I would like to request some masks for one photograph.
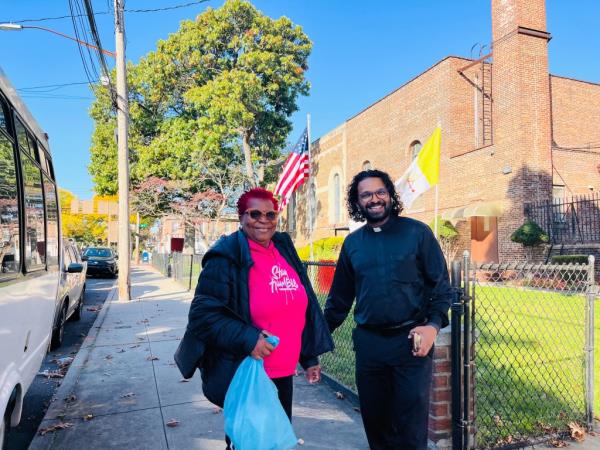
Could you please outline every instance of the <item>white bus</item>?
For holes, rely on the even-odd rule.
[[[60,272],[59,265],[61,239],[56,184],[47,135],[43,132],[0,69],[0,420],[0,447],[4,447],[9,426],[16,426],[20,420],[23,398],[40,367],[48,348],[51,337]]]

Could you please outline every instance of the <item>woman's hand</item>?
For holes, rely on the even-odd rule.
[[[275,347],[268,342],[266,340],[264,336],[270,334],[264,331],[263,330],[259,335],[257,342],[250,356],[251,356],[255,359],[259,360],[269,356]]]
[[[306,369],[305,374],[307,381],[311,384],[318,383],[321,379],[321,367],[320,365],[315,365]]]

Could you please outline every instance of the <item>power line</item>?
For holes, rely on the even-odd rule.
[[[149,9],[125,9],[124,11],[128,13],[147,13],[160,12],[179,9],[197,5],[210,1],[208,0],[196,0],[194,1],[165,7]],[[3,21],[5,22],[18,24],[19,23],[26,23],[59,20],[71,18],[88,17],[87,14],[76,14],[72,13],[68,15],[28,19],[24,19],[8,21]],[[112,11],[102,11],[98,12],[94,12],[94,15],[105,15],[112,14]]]
[[[89,81],[84,81],[82,82],[75,82],[58,84],[54,84],[35,86],[31,86],[27,87],[17,88],[18,91],[24,91],[41,89],[52,88],[59,88],[77,85],[84,85],[89,84]],[[98,82],[100,80],[94,80],[94,82]]]

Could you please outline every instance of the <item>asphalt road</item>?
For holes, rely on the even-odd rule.
[[[56,361],[62,358],[73,357],[77,354],[82,343],[98,314],[99,309],[103,304],[111,287],[116,280],[108,279],[88,278],[86,284],[86,292],[84,298],[84,308],[81,320],[77,322],[71,321],[67,322],[65,329],[63,345],[58,349],[47,354],[39,372],[46,370],[55,371],[59,368]],[[60,383],[60,379],[38,375],[30,387],[24,401],[24,408],[20,424],[15,428],[11,428],[8,435],[7,450],[26,450],[31,442],[46,411],[53,395]]]

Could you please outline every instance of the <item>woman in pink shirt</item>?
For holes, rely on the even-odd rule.
[[[298,362],[304,367],[307,380],[312,383],[320,381],[320,368],[318,356],[333,349],[333,342],[314,291],[289,235],[276,231],[278,215],[278,203],[271,192],[261,188],[254,188],[243,194],[237,203],[241,230],[221,238],[203,257],[203,267],[189,314],[188,331],[201,341],[205,349],[200,365],[205,396],[213,403],[222,406],[227,388],[238,366],[245,356],[263,359],[266,372],[277,387],[280,401],[290,420],[292,415],[293,378]],[[275,349],[264,338],[271,334],[278,336],[281,342]]]

